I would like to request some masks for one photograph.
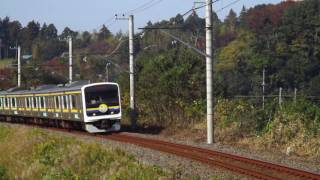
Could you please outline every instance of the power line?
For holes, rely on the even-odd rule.
[[[159,0],[157,1],[152,4],[151,4],[148,6],[144,8],[139,10],[140,11],[135,12],[135,14],[139,13],[151,8],[152,7],[158,4],[164,0]]]
[[[232,2],[225,6],[220,9],[219,9],[216,11],[214,12],[219,12],[225,9],[226,8],[231,6],[239,2],[240,1],[242,0],[236,0]]]
[[[144,11],[156,5],[157,4],[158,4],[164,0],[151,0],[135,8],[124,13],[123,14],[135,13],[139,13]],[[108,18],[103,24],[98,26],[99,27],[97,27],[93,29],[99,30],[104,25],[108,23],[110,23],[105,27],[110,27],[116,23],[115,18],[113,15],[112,17]]]
[[[216,0],[211,3],[203,5],[198,7],[194,7],[181,15],[184,16],[188,14],[189,14],[189,13],[202,8],[206,7],[207,5],[211,5],[219,1],[222,1],[220,0]]]
[[[160,1],[158,0],[151,0],[135,8],[124,13],[125,14],[134,13],[132,12],[138,11],[147,7],[156,1]]]
[[[239,2],[240,1],[242,0],[236,0],[219,9],[215,11],[216,13],[221,11],[224,10],[224,9],[229,7]],[[191,12],[192,12],[199,9],[203,8],[207,6],[207,3],[206,5],[198,6],[200,7],[195,7],[182,14],[182,16],[185,16]],[[209,4],[213,4],[222,0],[216,0],[211,3]]]

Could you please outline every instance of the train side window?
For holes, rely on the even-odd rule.
[[[57,107],[58,101],[58,96],[54,96],[54,108],[57,109],[58,109],[58,105]]]
[[[5,104],[6,108],[9,108],[9,98],[5,98]]]
[[[60,96],[57,96],[57,105],[58,109],[61,109],[61,101]]]
[[[42,97],[43,101],[43,108],[46,108],[46,98],[44,97]]]
[[[61,104],[62,109],[66,108],[65,107],[64,104],[64,100],[63,96],[60,96]]]
[[[76,100],[75,95],[69,95],[69,105],[70,109],[77,109],[76,106]]]
[[[27,98],[29,99],[30,107],[30,108],[34,108],[33,101],[32,102],[32,97]]]
[[[11,103],[12,107],[12,108],[16,108],[17,107],[16,104],[17,106],[16,99],[17,98],[11,98],[12,104]]]
[[[44,97],[39,97],[39,107],[41,108],[45,108],[44,105]]]
[[[33,108],[37,108],[37,105],[36,100],[37,102],[36,98],[37,97],[32,97],[32,102]]]
[[[68,97],[69,96],[65,95],[63,97],[63,105],[64,107],[62,108],[67,109],[68,109]]]

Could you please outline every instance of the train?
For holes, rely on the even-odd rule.
[[[11,88],[5,91],[0,91],[0,120],[6,121],[41,124],[48,125],[57,126],[65,128],[69,128],[82,129],[90,133],[98,133],[120,131],[121,127],[121,118],[122,114],[121,109],[121,102],[119,84],[110,82],[91,83],[88,81],[78,81],[64,85],[42,85],[32,89]]]

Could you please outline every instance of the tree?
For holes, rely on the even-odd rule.
[[[101,41],[109,38],[109,36],[110,38],[112,34],[111,33],[105,25],[104,24],[100,30],[99,29],[98,37],[98,41]]]
[[[31,41],[35,40],[38,36],[40,31],[40,24],[38,22],[32,21],[28,23],[27,28],[27,39],[31,40]]]
[[[48,39],[53,39],[57,38],[57,31],[56,27],[52,24],[49,24],[48,29],[47,27],[46,35]]]
[[[57,31],[56,27],[52,24],[49,24],[47,27],[46,23],[44,23],[40,31],[40,39],[45,40],[53,39],[57,38]]]
[[[229,12],[229,13],[225,20],[225,23],[228,29],[228,31],[235,32],[238,22],[237,15],[233,10],[232,8]]]
[[[68,27],[65,27],[60,36],[60,39],[66,39],[70,36],[74,39],[77,37],[78,33],[72,30]]]
[[[81,39],[82,43],[82,47],[85,47],[89,45],[91,41],[92,36],[91,35],[88,31],[84,31],[81,36],[82,38]]]

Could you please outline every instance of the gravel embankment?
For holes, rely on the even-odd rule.
[[[174,174],[174,179],[200,178],[205,180],[208,179],[212,179],[216,178],[221,179],[247,179],[245,176],[238,174],[233,173],[217,167],[214,167],[194,161],[181,157],[166,153],[153,150],[147,148],[143,148],[135,145],[125,143],[109,140],[83,136],[79,137],[79,136],[67,133],[61,132],[57,132],[53,131],[52,133],[59,133],[63,135],[71,136],[75,136],[79,139],[86,141],[91,141],[98,142],[104,145],[113,149],[120,149],[132,155],[139,161],[147,165],[156,165]]]
[[[129,134],[142,137],[151,138],[162,140],[194,146],[224,152],[229,153],[259,160],[265,161],[290,167],[300,169],[307,171],[318,173],[320,174],[320,161],[318,160],[309,159],[292,155],[293,156],[289,156],[285,154],[277,152],[261,151],[245,148],[234,145],[235,146],[228,145],[224,145],[220,143],[216,143],[212,145],[209,145],[205,143],[196,143],[187,139],[185,140],[178,140],[175,138],[170,137],[166,137],[159,135],[152,135],[132,133],[127,133]]]
[[[247,179],[245,176],[222,169],[218,167],[214,167],[184,158],[169,154],[145,148],[130,144],[87,136],[81,136],[63,132],[48,130],[51,133],[57,133],[66,136],[72,136],[84,141],[90,141],[98,142],[107,147],[110,147],[114,149],[120,149],[134,156],[139,161],[149,165],[156,165],[166,170],[175,174],[175,179],[185,179],[189,177],[198,177],[201,179],[211,179],[216,177],[219,179]],[[320,173],[320,162],[293,156],[288,156],[284,154],[265,151],[257,151],[244,148],[216,143],[213,145],[208,145],[205,143],[196,143],[186,138],[182,141],[171,137],[165,137],[161,135],[141,134],[135,133],[128,133],[128,134],[142,137],[158,139],[168,141],[200,147],[234,154],[270,162],[304,170]],[[14,124],[8,124],[14,126]]]

